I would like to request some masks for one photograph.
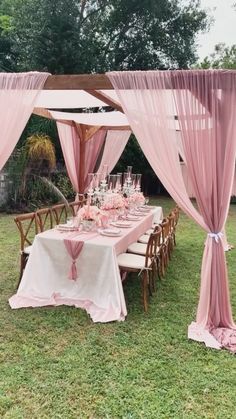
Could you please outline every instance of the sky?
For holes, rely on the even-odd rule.
[[[217,43],[224,42],[227,46],[231,46],[236,43],[236,10],[232,6],[236,1],[236,0],[201,0],[201,7],[205,9],[210,9],[208,14],[214,17],[215,21],[213,23],[209,32],[198,36],[198,54],[201,61],[210,54],[214,52],[214,47]]]

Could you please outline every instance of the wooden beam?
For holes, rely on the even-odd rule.
[[[104,74],[80,74],[78,75],[50,75],[47,79],[44,86],[43,90],[113,90],[113,87],[108,77]],[[218,70],[212,80],[212,88],[228,89],[228,78],[231,77],[231,72],[235,73],[235,70]],[[192,71],[186,70],[185,73],[185,79],[180,86],[178,71],[171,71],[171,89],[185,89],[191,87]],[[162,85],[164,89],[170,89],[170,85],[167,80],[166,85]],[[199,74],[199,80],[205,81],[203,74]],[[200,72],[209,71],[207,70],[195,70]],[[140,72],[140,78],[144,73],[146,72]],[[209,78],[212,77],[209,73]]]
[[[98,90],[88,90],[86,89],[85,91],[96,98],[102,101],[113,108],[123,113],[124,113],[122,106],[116,101],[104,93]]]
[[[109,90],[113,89],[113,87],[107,76],[104,74],[81,74],[79,75],[50,75],[47,79],[44,85],[43,89],[46,90]]]
[[[103,126],[102,125],[101,130],[110,130],[121,131],[125,130],[125,131],[129,130],[127,131],[132,131],[131,127],[129,126]]]
[[[88,127],[87,131],[86,129],[85,141],[86,141],[90,140],[93,135],[101,129],[101,127],[99,126],[90,126],[92,127]]]
[[[73,124],[78,133],[79,137],[78,139],[80,142],[80,147],[79,166],[79,192],[82,193],[84,192],[84,183],[85,163],[85,132],[86,134],[85,128],[73,122]]]

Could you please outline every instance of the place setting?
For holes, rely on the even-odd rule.
[[[112,227],[108,227],[110,228],[105,228],[103,229],[101,228],[97,230],[99,234],[103,235],[104,236],[112,237],[116,237],[121,235],[121,230],[118,228]]]

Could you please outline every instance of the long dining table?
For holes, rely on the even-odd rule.
[[[161,222],[163,215],[161,207],[152,207],[148,213],[143,214],[141,219],[130,221],[130,227],[120,229],[120,236],[105,236],[95,232],[72,232],[63,232],[56,228],[37,234],[34,240],[28,261],[17,292],[9,300],[10,307],[14,309],[26,307],[35,307],[68,305],[85,309],[94,322],[101,322],[120,321],[125,319],[127,311],[119,268],[117,261],[117,255],[126,251],[129,245],[134,242],[148,229],[152,226],[153,222]],[[65,246],[65,239],[84,241],[82,249],[76,261],[77,276],[76,280],[69,279],[68,274],[71,264],[71,258]]]

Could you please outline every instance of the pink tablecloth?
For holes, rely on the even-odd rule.
[[[121,237],[107,237],[99,235],[85,241],[81,252],[76,262],[79,273],[79,278],[75,281],[68,280],[68,272],[70,268],[71,259],[64,245],[64,239],[71,233],[61,233],[57,230],[49,230],[36,236],[28,262],[17,293],[9,299],[11,308],[34,307],[66,304],[86,309],[94,322],[107,322],[117,320],[124,320],[127,313],[121,280],[116,256],[126,250],[130,243],[137,240],[152,224],[153,219],[162,218],[162,210],[159,206],[151,211],[139,221],[132,221],[132,227],[125,229],[121,229]],[[80,234],[77,239],[80,240]]]

